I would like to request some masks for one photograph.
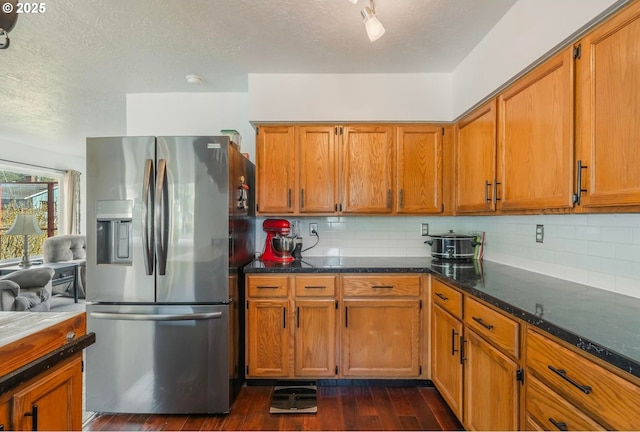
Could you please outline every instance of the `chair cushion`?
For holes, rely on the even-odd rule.
[[[23,292],[15,298],[15,311],[26,311],[30,310],[42,302],[41,298],[36,293],[32,292]]]
[[[82,259],[86,259],[86,236],[82,235],[60,235],[47,238],[43,243],[43,258],[45,263],[66,261]]]

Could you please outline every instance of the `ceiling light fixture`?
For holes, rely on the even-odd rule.
[[[375,9],[374,0],[370,0],[370,7],[365,7],[361,12],[367,33],[367,34],[371,42],[375,41],[381,37],[385,32],[384,28],[376,16]]]
[[[359,1],[357,0],[347,0],[349,1],[353,4],[355,4]]]
[[[186,82],[193,85],[197,85],[199,86],[203,84],[204,80],[201,76],[194,74],[189,74],[185,76]]]

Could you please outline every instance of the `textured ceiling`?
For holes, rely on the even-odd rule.
[[[43,14],[20,15],[12,32],[10,48],[0,51],[0,150],[6,142],[23,143],[67,153],[84,153],[85,136],[125,134],[125,94],[130,93],[247,91],[247,73],[370,73],[451,72],[517,0],[376,0],[376,13],[386,29],[384,36],[374,43],[368,41],[359,10],[369,5],[368,0],[361,0],[355,5],[345,0],[56,0],[45,2],[46,10]],[[185,83],[184,75],[195,72],[205,78],[204,86],[194,87]]]

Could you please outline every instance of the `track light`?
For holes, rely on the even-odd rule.
[[[366,31],[369,38],[372,42],[377,40],[385,33],[385,29],[377,18],[375,11],[374,0],[370,0],[370,7],[365,7],[361,12],[365,26]]]

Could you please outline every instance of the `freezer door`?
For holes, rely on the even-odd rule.
[[[228,305],[212,306],[111,306],[87,305],[87,320],[88,330],[96,333],[96,343],[86,350],[86,410],[97,412],[174,414],[219,413],[229,412],[230,407],[229,326],[229,309]]]
[[[155,164],[155,137],[115,137],[111,138],[87,138],[87,228],[86,297],[88,301],[103,302],[153,302],[155,298],[155,283],[153,273],[149,271],[149,263],[154,264],[153,249],[148,246],[154,240],[150,236],[151,213],[147,211],[152,204],[152,198]]]
[[[229,298],[228,282],[229,250],[229,137],[157,137],[157,159],[155,229],[157,268],[156,301],[170,303],[205,303],[226,302]]]

